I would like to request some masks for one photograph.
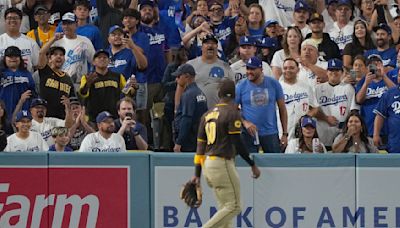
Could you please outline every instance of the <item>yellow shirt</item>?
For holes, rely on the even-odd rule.
[[[51,39],[54,35],[56,28],[56,26],[52,25],[50,25],[49,31],[46,33],[42,31],[38,26],[37,30],[38,28],[38,33],[40,42],[41,42],[39,46],[41,47]],[[32,30],[27,33],[27,36],[34,40],[36,43],[36,38],[35,33],[33,28]]]

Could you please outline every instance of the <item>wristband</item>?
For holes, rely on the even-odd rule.
[[[205,159],[205,155],[197,155],[197,153],[194,157],[194,164],[197,165],[201,165],[203,164]]]
[[[287,132],[283,132],[282,136],[283,135],[284,136],[288,136],[288,133]]]

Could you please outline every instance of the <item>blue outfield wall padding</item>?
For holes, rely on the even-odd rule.
[[[356,154],[253,154],[253,157],[257,165],[261,167],[354,167],[356,163],[355,164]]]
[[[48,164],[48,153],[44,152],[0,152],[0,166],[9,166],[24,165],[43,166],[47,166]]]
[[[88,167],[92,166],[100,168],[111,168],[121,166],[129,167],[130,187],[131,193],[129,197],[130,205],[130,227],[150,227],[150,180],[149,153],[49,153],[49,167],[72,166]]]
[[[400,154],[360,154],[358,155],[357,156],[357,162],[356,166],[359,167],[400,167]]]

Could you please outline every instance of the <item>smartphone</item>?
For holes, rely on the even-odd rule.
[[[125,116],[128,117],[132,118],[133,117],[133,113],[126,113]]]
[[[349,72],[352,79],[355,80],[356,78],[356,71],[353,69],[352,68]]]
[[[129,32],[128,31],[124,31],[124,38],[129,38]]]
[[[377,68],[375,64],[370,64],[368,67],[370,72],[373,74],[377,74],[376,73]]]

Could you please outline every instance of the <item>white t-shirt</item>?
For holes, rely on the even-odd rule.
[[[321,109],[325,114],[327,116],[334,116],[339,123],[344,122],[351,110],[355,109],[359,110],[359,106],[355,103],[355,92],[353,86],[349,84],[345,83],[340,83],[339,85],[333,86],[327,82],[316,85],[316,97]],[[332,145],[335,138],[340,132],[340,129],[336,126],[331,127],[327,122],[319,120],[317,123],[317,129],[320,139],[325,145],[330,146]]]
[[[317,84],[316,76],[311,70],[307,69],[300,64],[300,67],[298,75],[298,80],[303,82],[307,82],[307,84],[311,86],[314,90],[315,92],[315,87]],[[328,66],[328,64],[326,61],[322,61],[318,59],[315,65],[321,68],[326,70]]]
[[[323,31],[328,33],[328,31],[332,28],[335,21],[333,19],[329,14],[328,10],[326,9],[324,9],[321,14],[323,16],[324,20],[325,26]]]
[[[33,73],[33,66],[36,66],[38,63],[39,53],[39,49],[40,49],[36,42],[23,34],[21,34],[18,38],[14,38],[10,37],[7,33],[3,33],[5,34],[0,35],[0,57],[4,58],[4,52],[6,48],[10,46],[14,46],[18,47],[21,51],[22,55],[22,57],[26,65],[28,70],[32,73]]]
[[[247,78],[246,71],[246,63],[242,60],[240,60],[230,65],[231,68],[235,75],[235,83],[244,78]],[[263,61],[262,63],[263,69],[263,74],[266,76],[273,77],[271,68],[268,63],[267,63]]]
[[[285,150],[285,153],[288,154],[292,154],[303,153],[299,151],[299,138],[297,138],[289,140],[288,145]],[[327,151],[323,143],[320,140],[320,143],[323,149],[323,153],[327,153]]]
[[[282,87],[284,95],[286,109],[287,109],[288,120],[287,129],[289,134],[287,139],[291,139],[295,138],[295,128],[296,124],[302,116],[308,113],[310,106],[314,108],[319,107],[315,94],[311,86],[303,82],[298,80],[295,84],[289,84],[280,79],[280,83]],[[282,129],[279,116],[279,112],[277,109],[278,123],[278,129],[281,136],[282,133]]]
[[[330,37],[338,46],[340,50],[343,50],[346,44],[351,43],[352,41],[353,30],[354,24],[351,20],[346,26],[341,29],[338,26],[337,22],[335,22],[328,32]]]
[[[32,126],[30,130],[34,132],[35,132],[39,133],[49,146],[53,145],[54,143],[53,137],[51,135],[51,130],[55,127],[64,127],[65,125],[65,120],[60,119],[52,117],[45,117],[42,123],[40,123],[33,119],[32,122]]]
[[[59,46],[64,47],[66,52],[65,57],[65,61],[62,70],[66,72],[72,78],[74,83],[80,83],[81,76],[88,73],[88,63],[92,63],[93,57],[95,53],[94,47],[92,43],[88,38],[83,36],[77,35],[77,39],[69,39],[64,36],[63,38],[55,42],[52,46]]]
[[[40,134],[35,132],[30,132],[28,138],[24,139],[17,137],[16,133],[13,134],[8,137],[7,138],[7,145],[5,149],[3,150],[6,152],[43,152],[48,151],[49,148],[47,144],[42,138]]]
[[[126,152],[126,149],[125,142],[122,136],[118,134],[114,133],[112,133],[111,137],[107,139],[104,138],[99,132],[95,132],[95,133],[88,134],[83,140],[79,149],[79,152]]]
[[[259,4],[262,6],[263,10],[265,13],[265,21],[272,19],[278,20],[280,26],[287,27],[290,26],[293,22],[293,16],[295,1],[291,0],[259,0]]]

